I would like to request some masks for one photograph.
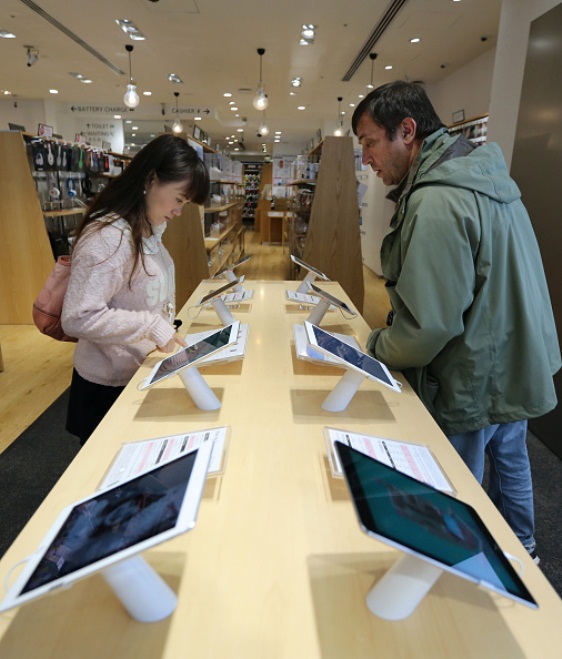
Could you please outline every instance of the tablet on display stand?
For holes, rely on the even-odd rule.
[[[311,282],[309,285],[311,290],[319,297],[319,301],[316,306],[311,312],[307,320],[314,325],[319,325],[325,314],[330,308],[332,305],[348,313],[351,317],[355,317],[358,314],[353,310],[343,301],[321,289]]]
[[[68,588],[79,580],[99,571],[132,617],[141,622],[156,622],[169,616],[176,609],[177,595],[139,554],[144,551],[194,528],[201,499],[212,449],[212,442],[206,442],[194,450],[139,475],[74,503],[63,510],[34,554],[26,559],[25,566],[0,605],[0,612],[16,607],[61,588]]]
[[[329,277],[322,272],[293,255],[290,256],[292,262],[304,269],[308,272],[296,290],[300,293],[308,293],[309,289],[309,284],[317,278],[321,279],[325,281],[330,281]]]
[[[381,384],[399,393],[401,392],[401,384],[394,379],[385,365],[369,355],[343,341],[333,334],[325,331],[306,320],[304,323],[309,343],[319,350],[335,358],[346,371],[338,383],[322,404],[322,408],[327,411],[336,412],[345,410],[362,382],[366,378]]]
[[[537,604],[506,555],[501,549],[476,511],[467,504],[371,457],[341,442],[334,442],[339,457],[361,530],[370,536],[404,552],[401,557],[370,590],[366,599],[369,611],[386,620],[400,620],[410,616],[443,572],[450,572],[471,582],[532,608],[537,608]]]
[[[232,345],[238,341],[240,326],[239,320],[204,337],[197,342],[179,350],[174,354],[159,361],[154,367],[149,375],[139,383],[138,390],[145,390],[174,375],[178,375],[186,388],[196,406],[203,410],[215,410],[221,407],[221,403],[204,379],[196,366],[211,355]]]
[[[238,279],[234,272],[237,267],[247,262],[251,257],[251,255],[245,255],[236,262],[222,270],[214,275],[214,278],[223,277],[229,282],[234,282]],[[242,292],[243,290],[241,283],[237,283],[234,287],[234,291],[238,292]]]
[[[210,303],[217,313],[221,322],[226,326],[234,323],[234,319],[230,310],[224,301],[221,297],[225,292],[232,288],[236,289],[235,287],[243,282],[244,277],[240,278],[235,278],[223,286],[203,296],[195,306],[200,307]]]

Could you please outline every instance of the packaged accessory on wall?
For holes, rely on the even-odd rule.
[[[75,338],[67,336],[64,332],[61,325],[61,317],[63,304],[70,276],[71,266],[71,258],[67,254],[58,258],[43,288],[33,304],[32,315],[34,323],[41,333],[60,341],[77,342]]]

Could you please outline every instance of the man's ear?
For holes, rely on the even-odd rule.
[[[407,117],[402,120],[399,130],[401,137],[405,144],[409,144],[413,142],[416,136],[417,126],[416,122],[412,117]]]

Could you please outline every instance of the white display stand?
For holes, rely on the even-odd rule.
[[[228,282],[232,282],[237,281],[238,277],[236,276],[232,270],[227,270],[222,273],[225,278],[226,278]],[[234,286],[233,290],[236,292],[243,292],[243,287],[241,283],[240,283],[235,286]]]
[[[177,603],[177,596],[164,580],[147,564],[141,556],[137,555],[106,568],[102,572],[102,576],[122,603],[132,618],[140,622],[157,622],[169,616],[175,610]]]
[[[296,292],[301,293],[308,293],[310,288],[308,284],[312,282],[316,279],[316,275],[313,271],[308,271],[308,272],[296,290]]]
[[[178,374],[196,406],[200,409],[207,411],[215,410],[221,408],[221,403],[201,374],[196,367],[193,366],[179,371]]]
[[[334,388],[324,401],[321,406],[325,410],[331,412],[339,412],[345,410],[351,400],[362,382],[365,376],[354,370],[348,369]]]
[[[312,310],[307,320],[314,325],[319,326],[324,316],[329,309],[331,305],[328,301],[321,297],[320,300],[317,304]]]
[[[228,326],[234,322],[234,318],[231,312],[223,300],[219,296],[212,301],[212,305],[224,326]]]
[[[366,600],[369,610],[378,617],[387,620],[401,620],[409,616],[415,609],[440,576],[443,570],[426,561],[409,554],[404,554],[384,575],[374,586],[368,594]]]

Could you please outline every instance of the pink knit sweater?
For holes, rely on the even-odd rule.
[[[126,221],[121,219],[111,224],[107,223],[101,230],[87,230],[77,242],[72,257],[71,276],[63,307],[62,322],[65,333],[79,339],[75,350],[74,367],[83,378],[94,383],[112,386],[125,386],[147,356],[159,345],[163,346],[173,338],[175,332],[172,323],[175,312],[175,278],[173,261],[161,240],[162,229],[150,237],[143,239],[144,269],[139,262],[129,285],[134,258],[130,229]]]

